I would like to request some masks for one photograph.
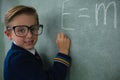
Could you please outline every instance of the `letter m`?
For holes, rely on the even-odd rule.
[[[110,6],[113,5],[114,9],[114,26],[116,29],[117,25],[116,27],[117,23],[117,10],[115,1],[111,1],[113,2],[107,3],[109,4],[105,7],[104,3],[98,4],[100,5],[96,4],[95,14],[96,13],[95,17],[96,19],[96,26],[98,26],[98,16],[99,18],[98,14],[99,16],[99,11],[101,7],[103,7],[104,15],[104,25],[106,25],[106,21],[107,11]]]

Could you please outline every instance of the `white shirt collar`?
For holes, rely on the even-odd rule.
[[[35,54],[35,49],[34,48],[27,51],[31,52],[34,56]]]

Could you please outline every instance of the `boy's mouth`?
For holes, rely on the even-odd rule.
[[[33,45],[34,41],[35,40],[31,40],[29,41],[25,41],[25,44],[29,45]]]

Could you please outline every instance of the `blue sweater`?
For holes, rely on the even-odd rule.
[[[59,53],[57,55],[54,59],[54,63],[52,67],[47,71],[44,71],[43,67],[43,63],[42,63],[41,59],[36,58],[35,55],[32,54],[28,51],[14,44],[12,44],[11,48],[8,52],[5,59],[4,64],[4,80],[65,80],[67,70],[70,64],[71,60],[71,58],[70,57],[63,54]]]

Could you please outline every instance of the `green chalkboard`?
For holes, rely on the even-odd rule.
[[[0,2],[0,80],[3,80],[3,64],[5,52],[4,51],[4,32],[3,34],[4,28],[1,22],[1,0]]]
[[[40,36],[36,46],[37,49],[44,58],[45,62],[47,62],[47,66],[51,64],[53,62],[52,59],[54,57],[58,50],[57,50],[55,42],[56,36],[59,32],[63,32],[68,35],[71,39],[71,45],[70,54],[72,58],[72,64],[66,80],[120,80],[120,21],[120,0],[17,0],[14,2],[7,0],[3,0],[3,4],[2,6],[6,5],[8,6],[3,8],[3,12],[9,8],[15,5],[22,4],[35,7],[36,8],[39,15],[40,21],[40,23],[44,25],[44,31],[42,35]],[[6,45],[6,49],[8,49],[7,47]]]

